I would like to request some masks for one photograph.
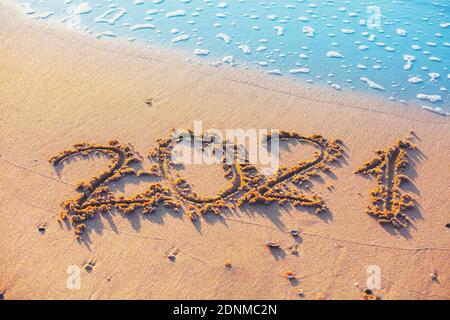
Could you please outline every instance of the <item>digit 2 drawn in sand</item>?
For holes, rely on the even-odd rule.
[[[82,143],[49,159],[56,168],[64,161],[77,155],[86,156],[92,153],[102,154],[112,159],[112,163],[105,172],[87,181],[82,181],[77,184],[77,191],[81,193],[77,198],[67,200],[62,203],[63,210],[60,215],[60,219],[68,219],[78,236],[85,230],[86,220],[94,218],[97,213],[107,213],[113,209],[128,214],[141,207],[144,214],[153,213],[159,205],[178,211],[184,211],[191,220],[195,220],[198,216],[209,212],[220,214],[221,209],[231,209],[248,204],[266,204],[277,203],[281,205],[288,202],[298,206],[315,208],[316,213],[325,212],[327,208],[322,198],[318,194],[307,195],[292,186],[298,187],[321,171],[331,170],[327,165],[339,160],[342,155],[341,141],[337,140],[328,140],[319,135],[305,136],[295,133],[281,131],[278,136],[279,140],[300,142],[313,146],[317,151],[312,159],[302,161],[292,167],[282,167],[273,175],[267,177],[260,173],[254,165],[250,164],[246,156],[238,151],[241,146],[235,145],[229,149],[230,141],[224,141],[216,146],[228,150],[233,150],[234,164],[226,163],[226,152],[221,153],[224,155],[222,163],[225,178],[229,181],[228,186],[213,196],[201,197],[194,192],[187,181],[177,175],[174,177],[173,170],[177,165],[171,158],[173,148],[181,141],[175,138],[159,139],[157,147],[150,152],[149,158],[152,164],[149,170],[136,170],[130,165],[142,162],[131,148],[111,140],[108,145]],[[161,182],[150,183],[145,191],[130,197],[114,196],[109,188],[109,184],[120,179],[125,175],[161,177]],[[197,138],[191,131],[187,131],[192,139],[199,139],[203,148],[211,144],[215,141],[203,134]],[[266,138],[269,142],[273,135],[268,133]]]
[[[376,185],[370,192],[370,200],[371,204],[368,206],[367,213],[376,217],[380,224],[392,224],[395,228],[407,227],[409,220],[404,211],[415,206],[415,201],[411,196],[400,191],[400,187],[403,182],[409,181],[409,179],[403,172],[408,163],[407,154],[407,150],[417,148],[412,142],[412,137],[408,137],[404,139],[398,140],[394,146],[388,147],[385,151],[380,150],[376,151],[377,156],[370,160],[362,164],[363,165],[354,172],[357,174],[370,174],[376,178]]]

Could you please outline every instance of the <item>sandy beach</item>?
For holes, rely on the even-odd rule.
[[[450,299],[450,231],[449,227],[450,120],[415,106],[390,102],[380,97],[331,89],[232,67],[215,67],[186,58],[182,54],[115,39],[102,41],[26,18],[15,8],[0,1],[0,287],[5,299],[361,299],[367,280],[368,266],[379,266],[382,287],[373,294],[380,299]],[[178,212],[162,206],[150,214],[143,214],[140,208],[129,214],[116,212],[94,215],[77,241],[73,226],[59,219],[62,201],[77,198],[76,183],[81,180],[87,181],[105,170],[112,160],[98,155],[73,159],[56,168],[47,160],[79,143],[106,145],[113,139],[142,155],[143,168],[150,168],[149,152],[158,146],[157,139],[168,139],[172,128],[192,128],[195,121],[201,121],[204,129],[279,129],[307,136],[320,135],[329,140],[342,140],[342,157],[316,178],[311,178],[312,190],[322,198],[328,210],[318,214],[306,207],[280,203],[247,205],[221,211],[219,215],[207,213],[192,221],[183,209]],[[383,226],[366,213],[371,191],[377,184],[376,178],[354,173],[364,162],[376,157],[375,150],[387,150],[399,140],[411,136],[417,148],[405,150],[409,160],[403,174],[411,180],[401,185],[401,190],[415,200],[415,207],[404,211],[411,221],[406,227]],[[179,171],[199,195],[214,195],[228,185],[220,165],[190,165]],[[112,193],[127,197],[144,191],[153,178],[126,176],[108,185]],[[281,150],[281,165],[292,166],[313,156],[314,149],[299,143]],[[80,289],[67,289],[67,281],[74,266],[81,269]],[[266,248],[267,241],[276,241],[280,246],[274,249]],[[285,279],[287,270],[295,273],[295,279]],[[299,230],[299,237],[288,233],[293,229]],[[161,185],[168,182],[160,177]]]

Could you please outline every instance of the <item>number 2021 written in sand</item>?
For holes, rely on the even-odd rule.
[[[84,232],[88,220],[93,218],[98,214],[107,214],[113,210],[128,214],[139,209],[145,214],[151,214],[161,206],[179,212],[185,212],[193,222],[198,216],[208,213],[220,215],[223,210],[234,210],[239,207],[250,205],[290,204],[296,207],[306,207],[318,214],[328,210],[322,197],[312,192],[305,193],[312,182],[312,178],[330,170],[334,164],[341,162],[343,154],[342,141],[327,139],[319,135],[305,136],[292,132],[280,131],[276,137],[289,143],[298,142],[312,146],[316,151],[311,159],[301,161],[291,167],[281,167],[273,174],[269,176],[263,175],[256,166],[250,163],[245,153],[239,152],[243,146],[232,144],[234,162],[230,163],[223,157],[222,165],[224,176],[228,182],[224,189],[211,196],[200,196],[194,192],[188,181],[175,172],[178,164],[173,161],[172,153],[181,139],[159,139],[157,147],[148,154],[151,164],[146,170],[142,169],[143,160],[131,146],[122,144],[114,140],[105,145],[84,143],[75,144],[73,148],[62,152],[48,160],[57,169],[71,158],[95,155],[108,157],[112,162],[104,172],[87,180],[78,182],[76,188],[79,193],[77,197],[63,201],[60,219],[67,220],[74,228],[77,238]],[[354,173],[375,176],[375,186],[370,192],[370,202],[366,212],[375,217],[380,224],[391,224],[397,228],[408,226],[409,221],[404,211],[415,206],[414,198],[400,190],[401,184],[410,180],[403,172],[408,163],[408,151],[417,148],[413,143],[413,132],[409,137],[399,140],[393,145],[384,150],[375,151],[376,156],[362,164]],[[109,188],[111,183],[119,180],[126,176],[143,177],[153,177],[156,181],[149,183],[145,191],[128,197],[113,194]],[[203,134],[196,136],[191,131],[187,131],[191,139],[200,143],[202,149],[211,145],[214,139]],[[214,147],[230,150],[230,141],[222,141]],[[272,137],[270,132],[266,137],[268,142]]]

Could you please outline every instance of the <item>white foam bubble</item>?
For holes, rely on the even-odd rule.
[[[435,72],[430,72],[432,73],[428,73],[428,74],[430,78],[430,80],[429,81],[434,83],[438,81],[437,80],[440,76],[440,74]]]
[[[403,37],[407,35],[407,31],[403,29],[399,28],[397,28],[396,31],[397,35],[398,35]]]
[[[420,93],[416,95],[416,98],[420,100],[427,100],[433,103],[443,100],[442,99],[440,95],[434,95],[422,94]]]
[[[419,77],[413,76],[409,78],[408,81],[410,83],[415,84],[422,83],[423,81],[423,79]]]
[[[291,74],[305,73],[309,73],[310,71],[310,69],[305,67],[304,68],[300,68],[290,69],[289,72]]]
[[[267,47],[265,46],[258,46],[256,50],[257,52],[261,52],[267,50]]]
[[[282,73],[280,69],[272,69],[274,70],[270,70],[266,72],[267,74],[276,75],[282,75]]]
[[[102,36],[111,37],[117,37],[117,34],[111,31],[105,31],[101,33]]]
[[[314,37],[314,35],[315,29],[311,26],[306,26],[302,28],[302,32],[309,37]]]
[[[274,26],[273,28],[277,31],[277,35],[279,36],[283,36],[284,34],[284,27],[282,26]]]
[[[416,57],[411,55],[405,55],[407,54],[403,55],[403,60],[407,62],[406,63],[404,66],[404,70],[410,70],[412,68],[412,64],[416,59]]]
[[[342,58],[343,56],[342,54],[336,51],[328,51],[326,54],[327,57],[330,58]]]
[[[44,20],[49,18],[49,17],[54,15],[56,13],[52,12],[45,12],[41,13],[34,17],[37,19],[41,19]]]
[[[175,43],[188,40],[190,37],[190,36],[186,34],[181,34],[183,35],[180,35],[176,37],[171,40],[174,44]]]
[[[341,28],[341,32],[347,34],[351,34],[355,33],[355,30],[347,28],[343,28],[342,30]]]
[[[339,91],[340,89],[341,91],[341,86],[338,84],[334,83],[333,82],[330,86],[334,89]]]
[[[308,59],[308,55],[304,53],[300,53],[299,56],[301,59]]]
[[[83,2],[79,4],[75,7],[74,14],[87,14],[91,12],[92,12],[93,9],[92,8],[88,2]]]
[[[444,116],[450,116],[450,113],[445,112],[442,108],[438,107],[432,107],[423,105],[422,108],[428,111]]]
[[[182,9],[178,10],[177,10],[166,13],[166,17],[169,18],[185,16],[186,14],[185,10],[180,10]]]
[[[251,50],[249,46],[244,44],[240,45],[237,47],[242,50],[241,51],[245,54],[250,54],[251,52]]]
[[[136,25],[132,25],[129,29],[131,31],[133,31],[145,29],[155,29],[156,27],[155,25],[151,24],[134,24]]]
[[[199,49],[195,49],[194,52],[195,55],[204,56],[209,55],[210,51],[206,49],[202,49],[198,48]]]
[[[366,77],[361,77],[360,80],[366,83],[370,88],[378,90],[385,91],[385,89],[382,85],[378,84],[371,80]]]
[[[224,33],[220,33],[215,36],[220,39],[222,39],[226,44],[227,42],[227,44],[231,42],[231,37],[228,35]]]
[[[234,59],[235,58],[231,55],[227,56],[224,56],[222,60],[224,63],[233,64]]]

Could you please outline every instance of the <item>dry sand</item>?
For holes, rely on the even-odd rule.
[[[450,139],[450,121],[416,107],[395,104],[375,97],[339,92],[237,69],[217,68],[186,61],[181,55],[114,40],[100,41],[24,18],[13,8],[0,3],[0,287],[6,299],[164,299],[298,299],[297,290],[302,289],[306,299],[359,299],[366,282],[368,265],[378,265],[381,270],[381,290],[376,293],[384,299],[450,299],[450,229],[444,226],[449,223]],[[204,128],[276,128],[343,139],[347,156],[341,165],[332,168],[333,175],[324,175],[314,183],[314,190],[322,195],[331,212],[317,216],[301,208],[281,207],[277,205],[249,207],[216,217],[210,214],[193,223],[184,215],[163,209],[146,217],[139,212],[126,216],[119,213],[89,221],[83,243],[76,240],[73,231],[57,221],[61,201],[77,196],[73,184],[96,174],[109,163],[104,159],[75,161],[65,165],[59,177],[47,159],[79,142],[107,143],[111,139],[132,144],[143,155],[156,146],[156,139],[168,137],[171,128],[190,128],[195,120],[202,120]],[[418,208],[407,212],[413,220],[412,226],[399,231],[383,227],[365,213],[374,180],[352,173],[365,161],[373,157],[373,150],[387,148],[413,128],[420,152],[414,152],[407,173],[414,182],[405,188],[417,199]],[[217,167],[197,166],[185,174],[200,194],[212,194],[226,182]],[[143,190],[148,181],[130,178],[115,184],[117,193],[132,194]],[[81,289],[66,289],[67,268],[73,265],[81,267]],[[287,155],[290,165],[308,156],[308,150],[296,147]],[[279,240],[283,249],[272,253],[264,247],[264,241]],[[289,281],[281,276],[287,269],[297,273],[298,281]],[[302,229],[300,239],[296,240],[286,232],[293,228]],[[299,256],[292,255],[286,247],[298,244]],[[155,98],[152,108],[143,103],[149,96]],[[430,272],[438,272],[437,282],[430,279]],[[173,262],[166,257],[173,252],[178,252]],[[225,268],[224,260],[230,260],[232,269]],[[38,227],[44,224],[47,231],[40,233]],[[92,271],[82,268],[91,261]],[[326,188],[327,183],[335,186],[331,191]]]

